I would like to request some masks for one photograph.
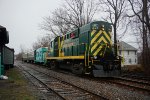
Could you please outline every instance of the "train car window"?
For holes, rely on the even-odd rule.
[[[70,33],[70,38],[75,38],[79,37],[79,36],[78,32],[74,31],[75,32]]]
[[[67,39],[71,38],[69,36],[71,35],[67,34]]]
[[[51,46],[50,46],[52,49],[53,45],[53,41],[51,41]]]
[[[38,52],[36,54],[38,57]]]
[[[70,33],[70,38],[75,38],[75,36],[76,38],[75,33]]]

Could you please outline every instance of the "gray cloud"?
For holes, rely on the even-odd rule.
[[[42,18],[45,16],[51,15],[49,14],[60,5],[60,0],[0,0],[0,14],[1,12],[0,21],[0,25],[5,26],[9,32],[10,40],[10,44],[9,42],[8,46],[15,49],[15,53],[19,53],[20,47],[20,45],[24,45],[27,49],[30,48],[31,48],[32,43],[36,41],[37,37],[38,37],[44,34],[44,31],[39,30],[38,24],[42,22],[43,20]]]

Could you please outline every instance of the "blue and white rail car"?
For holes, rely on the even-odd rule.
[[[34,62],[37,63],[41,64],[45,64],[46,60],[46,52],[48,51],[48,47],[40,47],[42,48],[38,48],[38,49],[34,51],[34,58],[35,56],[34,60],[35,58]]]

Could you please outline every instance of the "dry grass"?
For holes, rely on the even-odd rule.
[[[9,78],[8,80],[0,80],[0,100],[36,100],[36,99],[29,90],[28,87],[27,82],[24,78],[19,72],[16,68],[14,68],[9,70],[8,70],[6,74]]]
[[[144,69],[141,65],[137,64],[139,65],[126,65],[123,67],[122,68],[123,71],[134,72],[143,72],[144,70]]]

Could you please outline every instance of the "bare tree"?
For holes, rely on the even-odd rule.
[[[129,15],[129,17],[137,17],[140,22],[141,26],[142,40],[143,45],[142,43],[143,48],[142,52],[142,56],[143,62],[142,60],[143,67],[147,70],[145,70],[148,74],[150,71],[148,67],[150,66],[150,44],[149,46],[150,42],[150,1],[148,0],[128,0],[131,6],[133,13],[132,15]]]
[[[94,16],[96,12],[98,7],[97,0],[65,0],[64,5],[61,5],[63,6],[57,9],[52,13],[52,17],[45,17],[44,20],[43,24],[41,26],[42,29],[50,31],[56,35],[63,34],[64,34],[68,31],[72,30],[72,29],[80,27],[86,24],[91,22],[92,21]]]
[[[22,60],[22,53],[21,52],[15,55],[17,61],[18,60]]]
[[[66,4],[67,5],[64,5],[65,8],[67,12],[68,19],[70,19],[72,23],[72,25],[74,25],[76,27],[80,27],[92,21],[93,17],[97,10],[98,6],[97,2],[96,4],[97,1],[95,0],[65,0]]]
[[[66,33],[71,27],[70,25],[63,20],[61,19],[64,17],[66,17],[66,11],[62,8],[58,8],[60,9],[56,9],[52,14],[52,17],[48,16],[50,17],[45,17],[43,22],[40,26],[41,28],[47,31],[50,31],[51,32],[56,36]]]
[[[141,22],[145,24],[145,26],[148,28],[149,32],[150,35],[150,0],[128,0],[132,8],[132,10],[134,14],[135,15],[129,15],[133,17],[135,16],[138,17]],[[142,15],[143,14],[145,15]],[[144,17],[146,18],[143,18]]]
[[[24,47],[26,46],[20,45],[20,53],[22,53],[26,52],[27,49]]]
[[[127,5],[125,0],[99,0],[101,7],[101,9],[108,15],[103,19],[105,20],[112,23],[113,27],[114,35],[114,42],[115,54],[117,57],[117,30],[121,24],[120,24],[123,20],[125,17],[124,17]],[[123,33],[125,33],[127,29],[127,27],[126,27]]]
[[[43,38],[38,38],[37,42],[33,43],[33,47],[32,45],[33,50],[35,50],[41,47],[49,47],[49,43],[50,43],[52,37],[50,35],[46,35],[46,36],[41,37]]]
[[[24,45],[20,45],[20,52],[19,53],[14,56],[16,56],[16,60],[22,60],[22,56],[27,50]]]
[[[136,43],[137,43],[139,48],[138,51],[141,52],[142,50],[142,25],[140,21],[137,17],[132,17],[134,18],[130,18],[131,23],[130,24],[130,28],[132,29],[129,29],[133,32],[132,33],[136,38]]]

